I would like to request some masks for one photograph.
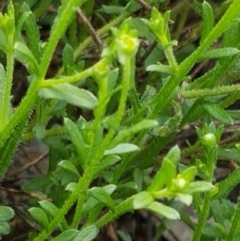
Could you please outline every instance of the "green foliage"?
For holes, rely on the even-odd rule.
[[[202,25],[192,30],[198,37],[198,46],[190,43],[190,37],[184,45],[178,34],[174,33],[175,27],[170,27],[171,19],[175,17],[176,10],[159,13],[160,6],[167,5],[167,1],[133,1],[110,1],[109,5],[102,5],[95,10],[95,1],[86,0],[41,1],[31,0],[22,3],[9,3],[5,13],[0,13],[0,49],[4,59],[0,65],[0,178],[4,177],[19,142],[39,139],[49,146],[49,169],[47,173],[23,185],[22,190],[43,193],[50,199],[34,202],[29,210],[29,215],[39,227],[39,232],[31,230],[29,241],[56,240],[92,241],[97,235],[101,227],[128,212],[141,209],[149,210],[163,217],[163,229],[167,229],[166,220],[182,220],[194,230],[192,241],[207,240],[236,240],[239,234],[240,200],[235,207],[226,197],[240,181],[239,169],[234,170],[228,177],[221,181],[215,180],[214,170],[220,157],[233,161],[239,162],[239,131],[232,138],[223,142],[225,131],[239,119],[239,112],[234,104],[239,98],[238,94],[240,87],[235,82],[239,77],[239,53],[240,49],[239,18],[240,0],[233,0],[224,11],[208,2],[193,1],[188,5],[201,16]],[[27,68],[29,88],[21,101],[16,107],[11,103],[11,89],[13,82],[14,61],[18,61]],[[11,208],[2,206],[0,212],[0,235],[7,235],[10,231],[9,221],[13,218],[14,213]],[[193,123],[196,127],[195,139],[191,146],[181,143],[176,136],[184,131],[184,127]],[[192,205],[199,216],[196,224],[188,217],[184,216],[176,204]],[[61,52],[58,62],[59,70],[48,78],[52,60],[60,48]],[[207,69],[195,75],[192,70],[207,63],[212,63]],[[48,40],[42,39],[42,29],[46,25],[51,29]],[[151,12],[150,17],[145,16],[143,10],[141,17],[133,17],[142,7]],[[50,19],[47,8],[55,3],[56,9]],[[62,120],[62,126],[49,124],[57,117]],[[97,23],[97,32],[84,14]],[[93,40],[97,50],[93,54],[90,47]],[[119,235],[125,240],[130,240],[128,236],[120,231]],[[80,17],[83,22],[79,28],[76,16]],[[215,17],[218,9],[222,10],[221,17]],[[182,157],[188,157],[189,162],[182,163]],[[207,223],[212,217],[215,223]],[[184,26],[179,25],[176,33]]]

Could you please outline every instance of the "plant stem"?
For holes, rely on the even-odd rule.
[[[202,233],[202,230],[207,219],[210,207],[210,204],[212,196],[212,192],[211,191],[207,191],[209,192],[205,193],[203,207],[202,206],[202,211],[197,224],[192,241],[199,241],[201,237]]]
[[[115,115],[114,122],[114,127],[111,128],[108,133],[99,149],[97,151],[93,159],[89,164],[89,167],[84,174],[84,176],[86,175],[87,176],[86,183],[88,183],[88,185],[83,187],[81,195],[79,196],[76,210],[71,227],[74,228],[78,227],[79,221],[81,217],[82,206],[83,206],[85,199],[85,195],[82,195],[82,193],[86,193],[87,191],[88,186],[91,182],[92,178],[95,174],[95,172],[98,168],[99,162],[102,158],[106,149],[107,149],[115,133],[118,128],[123,117],[127,99],[128,93],[130,86],[132,74],[132,71],[135,71],[135,66],[131,66],[132,61],[131,58],[126,58],[123,64],[123,72],[121,84],[122,84],[121,94],[117,111]]]
[[[237,207],[234,214],[230,230],[226,241],[232,241],[236,240],[234,239],[235,235],[239,232],[240,223],[239,225],[240,215],[240,198],[238,198],[238,202]]]
[[[52,86],[64,83],[73,83],[81,80],[86,78],[90,76],[92,72],[92,67],[89,68],[81,72],[74,75],[60,78],[56,79],[55,78],[53,79],[44,80],[40,83],[40,87],[45,87]]]
[[[1,107],[2,113],[0,113],[0,131],[2,131],[6,125],[8,121],[10,108],[10,104],[11,92],[13,76],[14,60],[14,51],[12,47],[13,45],[13,43],[12,42],[12,46],[11,45],[7,54],[7,61],[6,72],[6,76],[5,80],[0,80],[4,82],[4,87],[3,92],[4,94],[3,103],[1,103],[2,107],[2,109]]]

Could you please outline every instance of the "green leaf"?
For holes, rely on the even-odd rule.
[[[77,186],[77,183],[74,182],[70,182],[70,184],[69,182],[65,189],[66,190],[72,192],[74,191],[76,186]]]
[[[198,181],[190,183],[187,189],[183,191],[190,194],[198,192],[205,192],[210,190],[214,187],[211,183],[203,181]]]
[[[208,51],[202,54],[198,59],[198,61],[202,61],[208,59],[216,59],[224,57],[232,56],[238,54],[240,51],[239,49],[231,47],[226,47],[224,48],[220,48]]]
[[[96,235],[97,237],[99,231],[97,226],[96,225],[92,225],[90,226],[85,228],[81,230],[77,236],[77,237],[74,238],[73,241],[91,241],[96,238]]]
[[[115,155],[109,155],[105,157],[104,157],[102,161],[101,160],[101,165],[99,165],[98,170],[97,169],[96,173],[107,168],[108,167],[112,166],[121,160],[121,158],[119,156]]]
[[[111,195],[115,190],[116,190],[117,186],[113,184],[108,184],[110,185],[106,185],[102,187],[107,193]]]
[[[222,158],[223,159],[232,161],[236,161],[236,162],[240,163],[240,151],[238,149],[234,148],[219,148],[218,151],[218,156]]]
[[[176,176],[177,172],[176,169],[176,165],[178,161],[180,158],[180,150],[178,146],[176,146],[172,148],[164,158],[162,162],[162,165],[156,174],[152,182],[148,188],[147,190],[151,192],[158,191],[162,189],[164,185],[170,186],[172,182],[172,181]]]
[[[236,169],[223,180],[218,183],[217,183],[216,187],[217,187],[219,191],[218,192],[213,198],[216,199],[222,197],[226,197],[236,185],[240,183],[240,169]]]
[[[87,147],[84,141],[83,137],[76,124],[71,121],[70,119],[66,118],[64,118],[64,124],[66,128],[67,133],[74,146],[79,158],[79,161],[84,168],[86,161],[86,159]]]
[[[6,36],[4,32],[2,31],[4,30],[0,30],[0,49],[5,53],[7,53],[8,47]]]
[[[49,222],[46,214],[41,208],[33,207],[28,210],[33,219],[39,223],[41,227],[47,230],[49,225]]]
[[[28,4],[25,3],[21,4],[21,10],[23,13],[28,12],[32,13],[28,16],[27,21],[25,21],[24,28],[26,30],[26,34],[27,36],[29,49],[30,49],[37,61],[40,61],[41,57],[41,52],[40,48],[41,40],[39,30],[34,16]]]
[[[90,189],[88,193],[89,193],[89,195],[93,197],[108,207],[109,207],[112,212],[114,212],[115,206],[115,205],[111,197],[107,191],[102,188],[98,187],[94,187]]]
[[[112,146],[114,146],[118,144],[127,140],[131,137],[137,133],[145,130],[150,129],[153,127],[158,125],[158,122],[154,120],[148,120],[146,119],[125,130],[119,132],[117,136],[112,140],[111,145]]]
[[[14,211],[11,207],[5,206],[0,206],[0,222],[6,222],[11,220],[14,216]]]
[[[75,229],[70,229],[68,230],[67,230],[61,233],[61,234],[56,237],[50,240],[53,241],[73,241],[75,237],[79,234],[79,231]]]
[[[180,177],[184,179],[188,182],[192,181],[195,176],[197,173],[197,167],[195,166],[191,166],[185,170],[180,174],[179,175]]]
[[[70,84],[66,83],[62,84],[61,84],[54,86],[50,86],[45,88],[41,88],[39,91],[40,96],[41,96],[47,99],[55,99],[62,100],[66,101],[71,104],[82,108],[91,109],[95,108],[97,104],[97,98],[90,92],[86,90],[82,89],[80,89]]]
[[[102,5],[102,7],[105,13],[114,15],[118,15],[122,13],[124,9],[124,7],[116,6],[112,6]]]
[[[8,235],[9,234],[11,229],[9,224],[6,222],[0,222],[0,235]]]
[[[212,103],[208,102],[203,102],[202,105],[204,108],[209,114],[210,115],[221,122],[228,125],[232,125],[233,123],[233,121],[229,114],[222,108],[217,104]]]
[[[214,17],[212,8],[210,4],[208,2],[204,1],[203,0],[202,7],[202,15],[201,13],[203,20],[203,29],[202,31],[200,43],[202,43],[205,38],[206,38],[213,28],[214,21]]]
[[[143,170],[142,170],[138,168],[137,167],[134,171],[133,175],[134,179],[135,184],[136,182],[138,192],[141,192],[142,190],[143,181],[144,177],[144,173]]]
[[[192,195],[183,193],[177,193],[176,196],[179,200],[180,201],[184,204],[188,206],[190,206],[192,203],[193,198]]]
[[[135,144],[126,143],[122,143],[120,144],[119,144],[113,148],[109,150],[106,150],[104,153],[104,155],[121,154],[127,153],[139,150],[138,146],[134,145]]]
[[[1,117],[3,112],[4,113],[3,107],[4,101],[4,100],[5,92],[4,94],[5,88],[5,81],[6,83],[5,76],[6,78],[5,73],[5,72],[4,68],[2,64],[0,64],[0,113]],[[10,101],[10,95],[9,97],[9,103]]]
[[[29,11],[27,11],[23,13],[17,23],[17,25],[15,31],[15,39],[16,41],[19,40],[19,39],[21,32],[23,24],[25,23],[27,19],[30,15],[32,13]]]
[[[80,177],[79,173],[75,166],[74,165],[71,161],[64,160],[62,161],[57,165],[59,166],[68,171],[69,171],[74,174],[78,177]]]
[[[16,42],[14,46],[15,54],[16,59],[20,62],[25,65],[31,74],[38,74],[38,63],[31,51],[27,46],[27,45],[21,42]]]
[[[234,214],[235,210],[234,204],[230,201],[225,199],[219,198],[221,199],[213,200],[211,203],[211,211],[213,214],[215,222],[219,223],[223,225],[225,225],[227,222],[228,221],[230,222]]]
[[[154,203],[154,199],[150,192],[142,191],[144,192],[141,192],[133,196],[133,207],[135,210],[140,209],[147,208],[153,201]]]
[[[137,188],[138,188],[136,183],[134,182],[126,182],[128,183],[121,184],[117,186],[117,191],[124,190],[125,191],[129,189],[132,190],[137,190]]]
[[[145,208],[147,208],[147,209],[159,214],[160,214],[160,215],[172,220],[179,220],[180,218],[180,214],[174,209],[162,204],[158,202],[153,202]]]
[[[34,179],[30,181],[24,185],[22,186],[23,190],[30,191],[39,191],[48,186],[51,184],[51,178],[50,174],[46,174],[46,175],[41,176]]]
[[[45,200],[43,200],[39,202],[40,205],[43,210],[49,215],[54,218],[57,214],[59,212],[59,208],[55,206],[52,202]],[[68,229],[68,225],[65,219],[66,218],[63,218],[61,223],[64,229]]]
[[[63,66],[65,71],[67,75],[72,74],[71,72],[69,73],[67,72],[68,68],[73,66],[74,64],[74,53],[73,49],[70,45],[66,44],[63,50]]]
[[[174,74],[174,70],[171,66],[167,65],[164,65],[159,63],[157,64],[148,66],[146,69],[146,71],[155,71],[163,73],[166,73],[171,75]]]

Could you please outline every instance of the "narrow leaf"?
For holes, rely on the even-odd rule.
[[[78,128],[76,124],[71,121],[70,119],[66,118],[64,118],[64,124],[66,128],[67,132],[67,133],[75,148],[77,152],[79,158],[79,162],[81,163],[83,167],[85,166],[86,158],[86,154],[87,148],[82,135]]]
[[[126,130],[124,130],[118,133],[118,134],[113,140],[111,143],[111,146],[114,146],[120,143],[121,142],[128,140],[126,139],[132,137],[133,135],[137,133],[145,130],[150,129],[153,127],[158,125],[158,122],[154,120],[144,120],[131,127]]]
[[[147,71],[154,71],[170,74],[174,74],[174,71],[172,67],[168,65],[164,65],[159,63],[157,64],[151,65],[146,68]]]
[[[225,124],[232,125],[233,123],[233,121],[229,114],[222,108],[217,104],[212,103],[208,102],[203,102],[202,105],[204,108],[211,116]]]
[[[30,73],[35,74],[39,73],[38,72],[38,63],[31,51],[27,46],[27,45],[21,42],[16,42],[14,46],[15,54],[16,59],[20,62],[26,66]]]
[[[203,181],[198,181],[190,183],[188,187],[185,191],[186,193],[190,193],[190,194],[198,192],[205,192],[210,190],[214,187],[211,183]]]
[[[199,57],[198,61],[202,61],[208,59],[216,59],[224,57],[226,57],[238,54],[240,51],[239,49],[231,47],[226,47],[224,48],[220,48],[208,51],[204,53]]]
[[[66,83],[62,84],[61,84],[54,86],[50,86],[46,88],[41,88],[39,91],[40,96],[41,96],[47,99],[51,98],[54,99],[62,100],[66,101],[71,104],[79,107],[89,109],[93,109],[97,104],[97,98],[90,92],[86,90],[82,89],[80,89],[70,84]]]
[[[83,229],[84,230],[81,230],[77,236],[77,237],[74,238],[73,241],[91,241],[96,238],[97,235],[99,231],[97,226],[96,225],[92,225],[88,227]]]
[[[139,150],[138,146],[137,146],[133,144],[127,143],[123,143],[121,144],[120,144],[109,150],[106,150],[104,153],[104,155],[121,154],[127,153]]]
[[[26,33],[28,41],[28,45],[34,56],[37,60],[38,61],[40,61],[41,57],[41,53],[40,48],[41,40],[39,30],[34,16],[28,4],[24,3],[21,6],[21,11],[24,12],[28,12],[32,13],[28,16],[27,21],[25,21],[24,28],[26,31]]]
[[[49,225],[49,222],[46,214],[41,208],[33,207],[28,210],[33,219],[39,223],[41,227],[47,230]]]
[[[202,12],[203,24],[203,28],[200,43],[206,38],[211,31],[213,27],[214,22],[214,18],[213,11],[211,6],[208,2],[204,1],[202,4]]]
[[[75,229],[70,229],[68,230],[67,230],[63,232],[59,235],[56,237],[50,240],[53,241],[73,241],[76,236],[78,235],[79,231]]]
[[[94,187],[89,190],[89,195],[93,197],[108,207],[112,210],[113,213],[114,211],[115,205],[111,197],[107,191],[102,188],[98,187]]]
[[[64,169],[73,173],[74,174],[78,177],[80,177],[80,176],[77,169],[76,168],[71,161],[70,161],[65,160],[61,161],[58,165]]]
[[[143,192],[137,194],[133,196],[133,207],[135,210],[140,209],[147,208],[153,201],[154,203],[154,199],[150,192],[143,191]]]
[[[146,207],[147,209],[159,214],[160,214],[160,215],[172,220],[179,220],[180,218],[180,214],[174,209],[162,204],[158,202],[153,202],[148,206]]]

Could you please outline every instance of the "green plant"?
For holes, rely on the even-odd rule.
[[[53,201],[44,200],[29,209],[29,213],[42,229],[40,233],[33,232],[28,239],[36,241],[44,240],[55,231],[51,240],[92,240],[97,236],[99,228],[127,212],[140,209],[150,210],[168,219],[183,219],[194,231],[192,241],[205,240],[237,240],[238,233],[239,201],[236,208],[225,198],[228,191],[240,182],[237,169],[221,182],[214,182],[214,171],[218,158],[230,149],[231,153],[235,153],[234,160],[239,161],[239,145],[235,145],[234,140],[222,145],[221,137],[224,132],[224,125],[232,125],[238,118],[239,111],[226,109],[238,99],[239,84],[233,85],[234,78],[224,79],[225,75],[237,68],[239,59],[239,21],[240,0],[233,0],[221,18],[214,27],[214,11],[209,3],[205,1],[201,4],[195,1],[191,5],[202,17],[203,23],[198,47],[182,61],[175,51],[178,41],[172,40],[169,26],[170,18],[170,11],[161,14],[156,7],[152,8],[150,18],[127,18],[142,7],[134,1],[130,1],[126,6],[116,7],[117,3],[121,5],[123,1],[114,1],[112,6],[103,6],[96,16],[105,21],[99,13],[114,14],[122,12],[118,17],[102,27],[97,32],[85,23],[98,49],[100,59],[91,65],[83,62],[79,55],[91,42],[91,38],[86,38],[86,31],[77,28],[76,11],[84,19],[80,6],[88,15],[93,12],[94,1],[80,0],[63,0],[58,8],[48,41],[43,42],[35,19],[43,15],[51,1],[43,2],[35,1],[13,5],[10,1],[6,13],[0,15],[0,48],[6,59],[6,64],[0,67],[0,171],[2,178],[11,163],[11,159],[19,142],[39,139],[50,145],[49,169],[47,174],[26,184],[22,188],[29,191],[41,191],[50,197]],[[154,167],[158,160],[158,155],[185,125],[200,119],[200,127],[196,131],[198,140],[193,146],[180,148],[176,145],[161,157],[161,164],[156,173]],[[11,103],[11,90],[15,60],[25,65],[28,71],[29,88],[21,103],[14,109]],[[157,43],[162,52],[162,63],[156,63],[144,57],[146,53],[140,44],[139,34],[152,44]],[[62,67],[54,77],[47,78],[46,74],[60,38],[64,46],[62,53]],[[189,79],[190,70],[201,61],[216,59],[214,68],[193,81]],[[184,218],[180,210],[176,210],[169,200],[188,205],[192,204],[199,215],[198,224]],[[136,84],[138,69],[149,71],[143,84]],[[48,126],[49,121],[56,116],[63,119],[63,125]],[[180,161],[181,155],[193,160],[191,164],[183,165]],[[102,40],[98,37],[111,29],[111,33]],[[140,69],[136,63],[136,55],[143,61]],[[149,1],[144,2],[147,9],[151,3],[157,6],[157,1]],[[211,216],[216,221],[213,225],[206,222]],[[221,47],[213,45],[222,36]],[[74,216],[70,220],[65,216],[72,211]],[[73,108],[78,108],[79,114],[74,114]],[[86,39],[78,46],[80,37]],[[226,206],[226,213],[218,213]]]

